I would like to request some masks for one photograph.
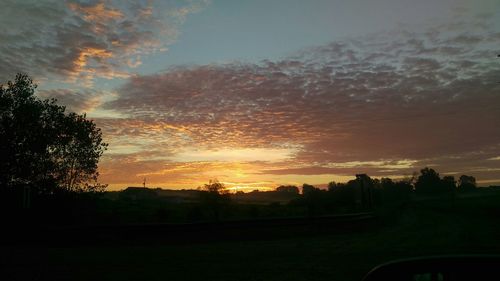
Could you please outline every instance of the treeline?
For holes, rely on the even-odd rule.
[[[476,189],[477,185],[475,177],[466,175],[461,175],[457,181],[454,176],[445,176],[441,178],[439,174],[434,169],[426,167],[420,171],[419,175],[414,174],[412,177],[408,177],[400,180],[394,180],[387,177],[383,177],[379,179],[375,178],[371,178],[365,174],[358,174],[355,179],[351,180],[346,183],[337,183],[333,181],[328,184],[328,191],[333,192],[340,192],[346,189],[364,186],[368,188],[389,191],[397,190],[399,192],[414,192],[420,194],[428,194],[426,195],[438,194],[456,191],[472,191]],[[320,189],[305,183],[301,188],[291,185],[283,185],[276,188],[276,191],[288,193],[305,194]]]
[[[329,182],[327,190],[321,189],[308,184],[303,184],[301,190],[296,186],[279,186],[275,191],[290,193],[301,194],[300,198],[290,203],[306,206],[308,216],[321,215],[331,213],[362,211],[371,210],[378,207],[397,207],[406,204],[414,198],[440,198],[443,200],[453,200],[457,193],[464,192],[471,192],[477,189],[476,179],[472,176],[462,175],[456,181],[453,175],[441,177],[434,169],[426,167],[420,171],[419,175],[416,174],[411,177],[399,180],[394,180],[387,177],[379,179],[372,178],[365,174],[357,174],[356,178],[345,183]]]
[[[232,193],[221,183],[217,181],[211,181],[196,190],[172,191],[132,187],[117,193],[112,200],[108,201],[110,208],[116,208],[117,212],[123,214],[128,213],[127,217],[133,217],[142,212],[142,220],[148,220],[166,222],[184,222],[217,221],[239,219],[256,219],[276,217],[314,217],[318,216],[359,212],[369,212],[382,209],[389,210],[400,210],[418,200],[439,200],[445,203],[452,203],[458,193],[467,193],[477,190],[475,177],[462,175],[457,182],[453,177],[447,176],[441,177],[435,170],[428,168],[423,168],[418,175],[399,180],[395,180],[388,178],[374,179],[365,174],[358,174],[354,179],[344,183],[330,182],[327,189],[322,189],[305,183],[301,187],[286,185],[277,187],[275,191],[254,191],[247,193],[240,192]]]

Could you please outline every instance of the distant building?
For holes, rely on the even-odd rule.
[[[154,199],[158,197],[158,194],[156,190],[143,187],[127,187],[126,189],[120,192],[120,198],[124,199],[137,200],[141,200]]]

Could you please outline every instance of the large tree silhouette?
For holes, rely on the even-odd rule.
[[[426,167],[420,171],[421,173],[417,180],[415,184],[415,189],[417,193],[422,194],[434,194],[445,193],[454,191],[455,187],[455,182],[454,177],[450,176],[445,176],[442,180],[439,174],[434,169]]]
[[[6,85],[0,85],[0,154],[2,158],[0,162],[0,187],[4,190],[11,190],[28,187],[35,189],[38,194],[51,194],[59,190],[73,191],[77,192],[103,190],[105,186],[97,182],[98,173],[97,168],[99,159],[108,145],[102,141],[102,134],[93,121],[87,119],[85,115],[65,112],[65,107],[57,104],[55,99],[43,100],[35,96],[36,84],[25,74],[18,74],[13,82],[9,81]]]

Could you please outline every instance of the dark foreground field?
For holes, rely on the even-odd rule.
[[[289,235],[273,235],[269,238],[263,237],[235,239],[228,241],[221,239],[206,241],[200,240],[192,243],[171,241],[151,241],[129,245],[125,240],[105,245],[43,247],[37,246],[2,246],[1,263],[2,280],[235,280],[360,280],[373,266],[394,259],[426,255],[500,253],[500,196],[460,198],[454,202],[432,201],[416,201],[403,208],[377,210],[378,220],[361,227],[345,230],[330,228],[318,228],[308,231],[290,230]],[[200,231],[197,235],[202,237],[207,234]]]

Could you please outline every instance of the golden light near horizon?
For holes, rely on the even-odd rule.
[[[251,192],[256,190],[261,191],[271,191],[275,190],[276,187],[270,186],[251,184],[253,185],[244,185],[246,184],[238,185],[232,185],[232,183],[227,183],[223,182],[223,183],[226,187],[226,189],[232,193],[241,192]]]

